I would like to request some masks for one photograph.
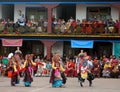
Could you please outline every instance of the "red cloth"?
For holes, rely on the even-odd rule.
[[[37,65],[40,65],[44,66],[44,64],[40,62],[38,62]]]

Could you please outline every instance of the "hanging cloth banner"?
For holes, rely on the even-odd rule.
[[[12,47],[17,46],[22,46],[22,44],[23,40],[21,39],[2,39],[2,46],[14,46]]]
[[[71,47],[74,48],[93,48],[93,45],[94,41],[92,40],[71,40]]]
[[[113,46],[113,51],[114,53],[112,54],[116,56],[116,58],[119,58],[120,54],[120,43],[119,42],[115,42]]]

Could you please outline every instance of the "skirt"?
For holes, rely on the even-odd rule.
[[[31,84],[31,82],[24,82],[25,87],[29,87]]]
[[[61,87],[62,85],[62,80],[54,80],[52,84],[52,87]]]

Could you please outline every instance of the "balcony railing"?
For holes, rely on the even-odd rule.
[[[66,24],[52,24],[52,30],[50,34],[55,35],[84,35],[82,36],[87,35],[108,35],[119,36],[118,31],[118,29],[119,31],[118,26],[109,26],[109,27],[102,23],[96,24],[95,23],[93,24],[89,23],[83,24],[82,23],[78,25],[73,23],[73,24],[70,25]],[[0,24],[0,34],[18,34],[22,35],[22,34],[26,35],[31,34],[43,34],[50,35],[47,32],[47,25],[43,26],[45,25],[41,25],[35,26],[37,25],[32,25],[32,26],[27,24],[23,26],[21,26],[17,24],[4,25]]]

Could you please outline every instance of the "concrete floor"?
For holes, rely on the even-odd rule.
[[[10,82],[10,78],[2,77],[0,77],[0,92],[42,92],[40,91],[45,92],[120,92],[120,79],[109,79],[111,78],[107,79],[102,78],[98,79],[96,78],[93,82],[93,86],[91,87],[89,87],[87,79],[85,82],[83,85],[84,85],[84,87],[80,87],[79,83],[77,79],[78,78],[67,78],[67,82],[64,88],[52,88],[50,83],[49,85],[49,77],[34,77],[34,80],[31,86],[32,87],[24,87],[22,80],[22,77],[21,80],[20,84],[16,85],[15,87],[11,87]]]

